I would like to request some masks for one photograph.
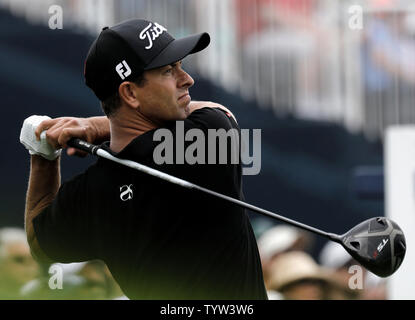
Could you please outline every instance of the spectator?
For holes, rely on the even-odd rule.
[[[39,266],[36,261],[32,258],[27,241],[26,234],[23,229],[17,228],[2,228],[0,231],[0,299],[20,299],[19,289],[23,285],[38,276],[39,272]]]
[[[415,82],[415,65],[413,59],[415,52],[415,42],[409,35],[409,31],[406,24],[408,14],[404,8],[400,8],[392,1],[385,1],[373,0],[369,2],[373,13],[365,19],[367,20],[362,43],[362,62],[365,98],[365,112],[368,134],[372,136],[382,132],[387,125],[410,122],[415,119],[413,108],[414,101],[413,96],[413,86]]]
[[[376,300],[386,299],[386,284],[384,280],[368,271],[349,255],[340,244],[328,241],[321,251],[319,259],[321,265],[326,268],[331,269],[333,274],[333,279],[339,283],[342,286],[350,288],[353,298]],[[362,272],[361,287],[351,288],[351,284],[349,284],[352,276],[357,275],[356,269],[349,269],[353,266],[357,266],[361,268]],[[355,280],[351,282],[356,286]]]
[[[312,238],[311,238],[310,234],[293,227],[285,225],[277,225],[264,232],[258,240],[258,244],[263,272],[265,285],[268,286],[270,279],[270,267],[273,261],[282,253],[293,250],[306,250],[309,246]]]
[[[317,11],[317,0],[297,0],[293,1],[281,0],[250,1],[240,0],[238,7],[239,19],[240,23],[238,27],[241,50],[242,67],[241,71],[243,80],[242,85],[243,93],[248,97],[256,96],[260,103],[265,106],[272,105],[277,114],[285,114],[292,111],[312,117],[318,116],[316,108],[310,107],[318,99],[319,89],[318,84],[319,60],[327,61],[324,54],[330,50],[330,32],[320,23],[316,23]],[[307,92],[307,101],[303,101],[303,91]]]
[[[282,254],[274,260],[270,268],[271,272],[269,284],[269,288],[282,294],[283,298],[289,300],[311,300],[342,299],[351,298],[348,294],[348,289],[340,285],[332,279],[331,274],[327,269],[322,268],[315,262],[311,256],[301,251],[293,251]]]

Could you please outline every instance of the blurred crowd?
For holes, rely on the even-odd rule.
[[[23,229],[12,227],[0,228],[0,300],[7,300],[93,300],[126,299],[118,285],[113,278],[106,265],[101,260],[94,260],[80,263],[43,265],[37,263],[33,258],[30,252],[25,232]]]
[[[262,230],[258,223],[254,223],[254,228],[258,237],[258,244],[263,270],[264,279],[270,300],[339,300],[370,299],[387,299],[385,281],[369,272],[359,265],[338,243],[328,242],[321,251],[317,262],[309,253],[314,242],[311,234],[286,225],[276,225]],[[14,300],[19,299],[42,300],[71,299],[103,300],[126,299],[118,285],[112,277],[106,265],[101,260],[67,264],[40,265],[32,258],[24,230],[17,228],[1,228],[0,233],[0,299]]]
[[[369,272],[350,256],[341,245],[329,240],[319,252],[318,258],[314,259],[310,253],[314,243],[312,234],[287,225],[278,225],[262,230],[257,222],[254,227],[258,236],[258,244],[263,270],[264,279],[270,300],[387,300],[386,281]]]
[[[316,0],[236,0],[239,20],[238,31],[238,38],[241,49],[241,70],[244,81],[243,93],[250,97],[255,97],[264,106],[272,106],[277,115],[292,114],[300,117],[333,121],[338,121],[352,128],[360,128],[370,138],[381,138],[386,127],[393,125],[415,123],[415,63],[413,58],[415,54],[415,13],[413,3],[407,0],[332,1]],[[362,25],[355,27],[351,26],[354,18],[348,10],[358,3],[362,9],[362,16],[358,19]]]
[[[414,90],[415,84],[415,63],[413,58],[415,54],[415,36],[414,13],[403,7],[395,7],[395,1],[390,0],[386,1],[372,0],[373,3],[378,3],[379,10],[374,10],[364,29],[361,48],[364,90],[364,100],[366,115],[366,124],[371,133],[375,133],[392,124],[407,124],[415,122],[415,94]]]
[[[415,66],[413,57],[415,53],[415,9],[413,0],[226,0],[219,1],[199,0],[135,0],[111,1],[61,0],[65,13],[65,24],[98,31],[105,25],[143,15],[168,27],[171,32],[176,35],[208,31],[213,38],[209,51],[201,59],[189,57],[197,71],[225,88],[238,89],[240,94],[259,103],[263,107],[272,107],[276,114],[335,122],[353,131],[364,131],[368,137],[379,138],[388,125],[415,123],[415,90]],[[47,2],[39,0],[1,0],[0,4],[35,20],[47,21]],[[360,11],[350,10],[357,6],[361,8],[361,17],[356,17]]]

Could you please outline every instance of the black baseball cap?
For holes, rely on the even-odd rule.
[[[120,84],[124,81],[133,81],[145,71],[174,63],[191,54],[201,51],[209,45],[210,37],[208,33],[201,33],[178,39],[173,38],[167,31],[167,29],[158,23],[140,19],[134,19],[123,22],[112,27],[104,27],[100,34],[90,47],[85,63],[84,72],[86,85],[92,89],[97,97],[102,101],[109,97],[117,91]]]

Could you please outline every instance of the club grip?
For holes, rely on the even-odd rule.
[[[67,143],[68,146],[84,151],[93,155],[96,155],[96,153],[99,147],[96,145],[89,143],[78,138],[71,138]]]

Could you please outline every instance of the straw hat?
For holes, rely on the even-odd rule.
[[[313,259],[313,258],[304,252],[300,251],[292,251],[280,255],[271,265],[271,271],[272,273],[269,284],[269,289],[271,289],[279,291],[288,285],[301,280],[320,280],[324,282],[331,282],[324,269],[319,266]]]

